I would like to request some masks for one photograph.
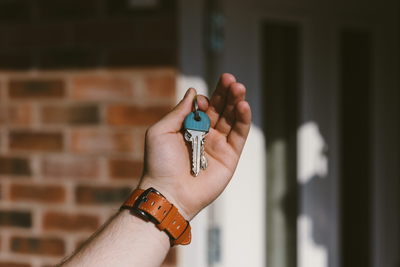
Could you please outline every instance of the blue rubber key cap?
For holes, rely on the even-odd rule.
[[[203,112],[197,110],[197,102],[195,98],[195,111],[188,114],[184,121],[185,137],[186,141],[191,142],[192,150],[192,173],[195,177],[200,173],[200,169],[205,169],[208,165],[204,150],[205,138],[209,131],[210,127],[210,120],[207,114]]]

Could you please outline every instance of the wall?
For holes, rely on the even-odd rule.
[[[176,1],[149,1],[149,6],[137,6],[135,1],[82,0],[78,1],[16,0],[0,0],[0,267],[38,267],[55,265],[62,257],[77,247],[105,222],[109,216],[117,211],[118,207],[140,180],[142,168],[145,130],[153,123],[165,115],[175,104],[178,74],[176,65],[177,59]],[[175,266],[178,257],[174,248],[167,257],[163,266]]]
[[[0,204],[0,230],[1,242],[0,265],[6,261],[30,263],[54,264],[63,256],[75,248],[95,231],[109,216],[115,212],[140,179],[143,161],[144,136],[147,128],[162,117],[173,107],[175,99],[176,70],[166,68],[152,69],[123,70],[40,72],[34,72],[0,73],[1,95],[0,121],[1,125],[0,174],[1,197]]]
[[[346,27],[353,29],[369,29],[374,33],[373,50],[374,79],[371,111],[374,115],[369,125],[375,139],[369,144],[373,149],[374,163],[370,167],[374,173],[373,204],[370,203],[373,210],[373,227],[370,234],[374,236],[372,255],[374,266],[395,266],[398,262],[398,237],[397,216],[398,204],[398,167],[393,165],[399,157],[398,142],[394,136],[398,133],[398,77],[394,73],[398,73],[398,1],[327,1],[323,2],[311,0],[297,1],[254,0],[245,2],[241,1],[224,1],[225,21],[223,63],[222,71],[226,71],[236,74],[237,79],[248,87],[246,98],[252,107],[254,130],[263,125],[264,120],[262,111],[266,101],[261,97],[263,92],[261,60],[264,47],[261,46],[262,22],[271,21],[284,24],[297,24],[301,29],[301,43],[300,47],[301,69],[300,111],[293,116],[300,117],[299,123],[304,126],[319,125],[319,134],[328,145],[327,158],[327,177],[315,177],[312,184],[302,184],[299,190],[299,205],[300,213],[315,218],[312,222],[302,220],[303,216],[299,216],[298,227],[298,266],[341,266],[340,243],[340,183],[340,138],[339,133],[341,125],[340,118],[341,106],[339,100],[340,77],[338,72],[340,64],[339,47],[340,30]],[[258,250],[263,244],[265,224],[258,228],[250,224],[253,220],[242,223],[244,216],[237,212],[227,213],[224,222],[234,225],[224,233],[224,265],[229,266],[243,266],[248,258],[262,262],[258,266],[265,266],[265,262],[269,255],[259,254],[255,251],[243,254],[243,248],[248,249],[242,242],[237,242],[237,224],[248,230],[253,242],[258,242],[259,246],[251,246]],[[233,180],[225,195],[230,206],[237,198],[237,192],[254,188],[258,190],[258,194],[263,193],[258,186],[262,186],[263,177],[248,175],[248,178],[233,190],[238,181]],[[257,202],[252,207],[256,212],[246,212],[256,218],[256,222],[264,218],[263,203]],[[260,133],[260,140],[253,139],[262,151],[264,133]],[[298,149],[310,156],[310,149],[306,143]],[[236,210],[243,210],[246,203],[242,201],[242,206],[235,206]],[[248,174],[251,170],[257,170],[246,166]],[[259,196],[266,203],[265,195]],[[284,206],[280,201],[276,206]],[[265,247],[260,248],[265,252]]]

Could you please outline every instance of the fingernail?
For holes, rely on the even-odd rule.
[[[185,99],[189,94],[190,89],[190,87],[186,92],[184,96]]]
[[[198,103],[203,102],[204,102],[204,100],[201,96],[200,98],[197,94],[196,98],[198,102]]]

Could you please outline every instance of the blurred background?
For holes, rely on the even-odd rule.
[[[144,137],[147,128],[166,114],[182,97],[188,87],[195,87],[200,94],[210,95],[222,72],[230,72],[247,87],[247,99],[252,107],[253,123],[250,135],[234,178],[222,196],[192,221],[193,240],[190,246],[171,249],[162,267],[234,267],[238,266],[271,267],[400,267],[400,174],[399,112],[400,94],[400,3],[396,0],[340,0],[332,1],[296,0],[0,0],[0,267],[45,267],[54,265],[80,245],[114,213],[137,184],[142,172]]]

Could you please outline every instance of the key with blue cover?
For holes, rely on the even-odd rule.
[[[204,150],[205,138],[209,131],[210,127],[210,120],[207,114],[197,110],[197,102],[195,98],[195,110],[187,115],[184,121],[185,139],[189,142],[191,142],[192,150],[192,173],[195,177],[200,173],[200,169],[205,169],[208,165]]]

